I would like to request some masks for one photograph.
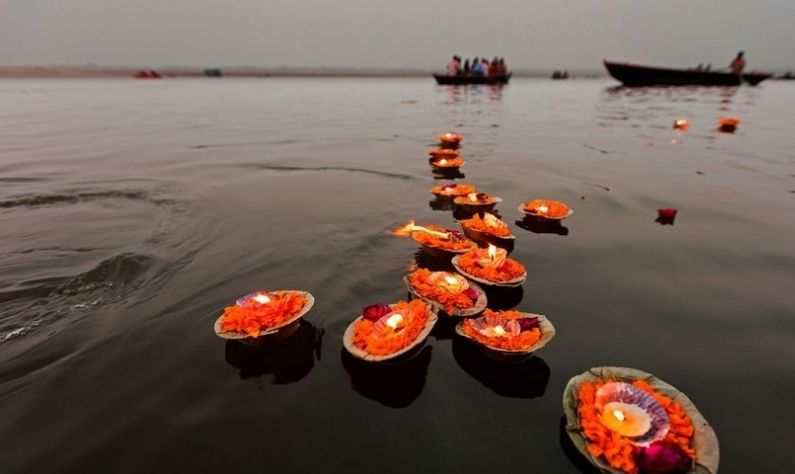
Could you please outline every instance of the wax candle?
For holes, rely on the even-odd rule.
[[[626,437],[637,437],[646,434],[651,428],[651,417],[647,411],[636,405],[620,402],[611,402],[604,405],[602,409],[602,421],[606,427]]]
[[[385,324],[395,330],[400,326],[401,326],[404,320],[403,315],[396,313],[389,316],[385,322]]]

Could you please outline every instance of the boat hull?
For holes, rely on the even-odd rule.
[[[607,61],[603,62],[611,76],[628,86],[655,86],[704,85],[727,86],[737,86],[743,84],[756,85],[772,76],[768,74],[760,73],[737,74],[722,72],[690,70],[660,68]]]
[[[434,78],[439,85],[464,85],[487,84],[493,85],[496,84],[507,84],[511,78],[511,74],[494,76],[458,75],[454,76],[439,74],[433,74]]]

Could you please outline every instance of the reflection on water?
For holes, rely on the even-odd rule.
[[[532,355],[516,356],[507,356],[490,350],[465,338],[458,336],[453,339],[453,354],[456,361],[462,369],[500,396],[518,398],[535,398],[543,396],[550,378],[550,368],[543,359]]]
[[[500,84],[498,85],[437,85],[437,89],[443,90],[446,94],[446,99],[445,104],[450,105],[477,104],[485,101],[492,102],[500,102],[503,98],[504,89],[511,86]]]
[[[348,373],[351,379],[351,386],[356,392],[365,397],[376,401],[390,408],[402,408],[411,404],[421,393],[425,386],[428,369],[431,360],[432,348],[429,344],[419,349],[415,349],[394,360],[377,363],[367,362],[354,357],[343,348],[341,352],[342,365]]]
[[[439,211],[450,211],[456,208],[453,199],[444,197],[437,197],[429,202],[429,206],[432,210]]]
[[[509,310],[514,308],[521,303],[524,295],[524,286],[514,287],[508,287],[486,286],[484,284],[483,288],[487,295],[488,301],[488,307],[493,310]]]
[[[452,258],[452,254],[436,249],[428,249],[421,247],[415,252],[414,259],[410,267],[414,267],[425,268],[434,271],[445,271],[456,272],[451,262]]]
[[[252,340],[228,340],[225,345],[225,359],[228,364],[238,369],[240,379],[272,375],[272,384],[287,384],[296,382],[304,378],[312,369],[321,356],[321,345],[324,331],[316,329],[312,324],[305,320],[300,320],[290,326],[282,329],[275,334]]]
[[[526,215],[522,220],[518,220],[514,223],[519,227],[536,234],[555,234],[563,236],[569,235],[569,229],[562,224],[562,221],[545,219]]]
[[[466,175],[458,169],[445,169],[433,168],[432,171],[435,180],[448,180],[465,179]]]

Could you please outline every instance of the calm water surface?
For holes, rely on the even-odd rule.
[[[623,365],[652,372],[687,393],[715,428],[721,443],[721,472],[787,472],[795,461],[790,445],[795,389],[795,134],[795,84],[768,83],[757,88],[621,89],[609,81],[516,81],[504,89],[439,87],[424,79],[340,79],[174,80],[145,82],[130,80],[7,80],[0,83],[0,471],[5,473],[282,472],[581,472],[560,436],[561,392],[570,377],[596,365]],[[440,323],[421,351],[401,363],[372,367],[347,357],[341,343],[342,332],[364,305],[406,297],[401,279],[413,259],[435,266],[411,241],[388,236],[386,231],[411,219],[453,227],[454,216],[433,203],[427,189],[438,183],[428,168],[425,152],[444,129],[465,134],[466,180],[506,200],[499,210],[518,237],[513,256],[528,265],[529,277],[522,290],[492,294],[492,306],[547,314],[557,327],[558,337],[534,359],[500,365],[452,335],[451,326]],[[224,305],[257,288],[309,289],[318,300],[303,324],[278,344],[256,347],[220,340],[211,327]],[[519,227],[517,204],[534,196],[566,200],[577,212],[559,228]],[[726,114],[744,120],[734,136],[715,133],[716,120]],[[673,227],[655,223],[657,208],[679,208]],[[691,119],[692,129],[683,135],[670,129],[674,118]]]

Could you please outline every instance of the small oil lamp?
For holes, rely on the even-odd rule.
[[[395,331],[402,327],[405,323],[404,317],[399,313],[395,313],[389,316],[388,316],[384,323]]]
[[[448,133],[450,132],[442,134],[438,136],[440,142],[444,144],[451,145],[458,145],[463,138],[461,135],[454,133]]]
[[[467,289],[469,286],[466,280],[458,275],[449,274],[445,274],[439,281],[439,286],[451,293],[458,293]]]
[[[272,299],[271,295],[264,291],[259,291],[240,298],[236,301],[237,306],[245,308],[255,308],[263,306],[271,303]]]
[[[493,329],[493,333],[497,336],[502,337],[506,335],[506,332],[504,328],[500,325],[496,325]]]
[[[437,162],[440,166],[444,166],[447,165],[448,162],[447,159],[443,158]]]
[[[478,202],[478,194],[476,193],[469,193],[467,196],[468,201],[475,203]]]
[[[549,211],[549,207],[545,205],[541,205],[537,207],[536,210],[539,214],[545,214]]]
[[[719,119],[718,131],[726,133],[733,133],[736,131],[737,127],[741,122],[739,119],[731,117],[724,117]]]
[[[505,261],[507,257],[507,252],[505,249],[499,248],[493,245],[494,244],[489,244],[487,251],[485,256],[482,256],[476,260],[481,266],[491,268],[495,268],[501,266]]]
[[[690,122],[688,120],[684,119],[678,119],[673,122],[673,129],[681,131],[685,131],[689,130],[690,126]]]
[[[651,417],[647,411],[637,405],[620,402],[611,402],[603,405],[601,419],[604,425],[611,430],[616,432],[620,435],[633,438],[642,436],[648,432],[652,426],[652,421]]]

